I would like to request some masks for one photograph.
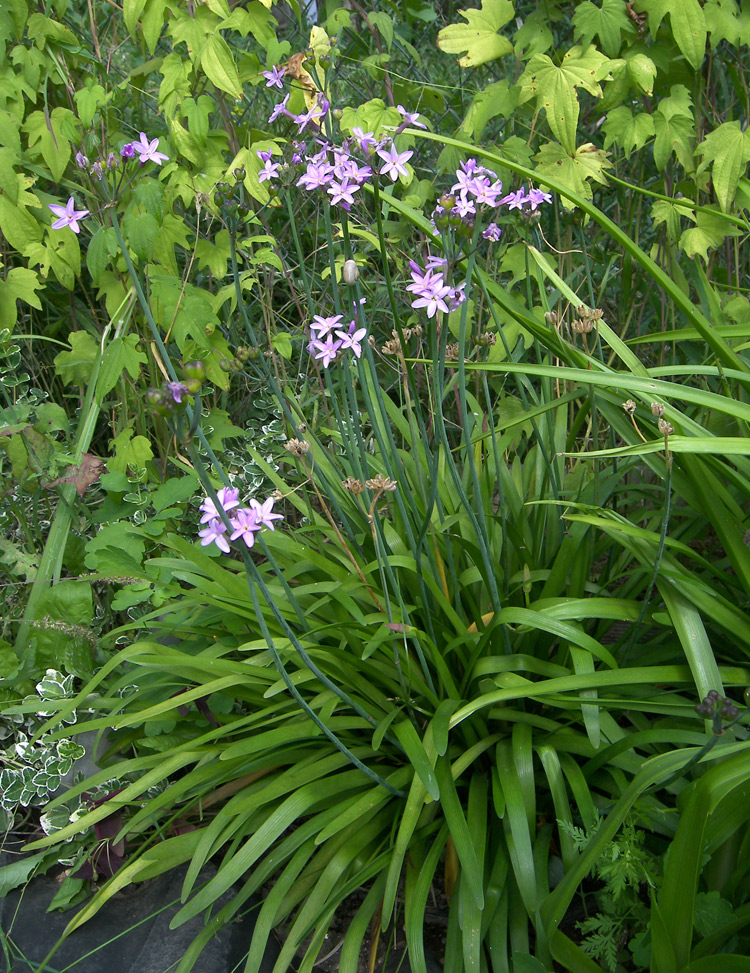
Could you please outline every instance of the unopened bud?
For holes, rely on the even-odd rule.
[[[351,286],[355,284],[359,277],[359,269],[354,259],[347,259],[344,263],[342,270],[342,278],[345,284]]]

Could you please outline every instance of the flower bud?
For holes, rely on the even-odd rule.
[[[245,179],[246,175],[246,171],[244,167],[238,167],[233,170],[234,176],[237,181],[241,182]]]
[[[206,371],[204,363],[200,360],[194,360],[183,365],[183,371],[187,379],[203,380],[205,377]]]
[[[353,286],[359,278],[359,270],[354,259],[349,259],[344,262],[342,270],[342,278],[345,284],[349,286]]]

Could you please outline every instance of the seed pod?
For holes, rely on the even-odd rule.
[[[359,270],[356,263],[353,259],[349,259],[344,262],[342,273],[342,278],[345,284],[349,286],[353,286],[359,278]]]

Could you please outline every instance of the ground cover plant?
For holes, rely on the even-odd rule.
[[[384,948],[405,939],[412,969],[423,969],[427,902],[446,901],[445,970],[693,971],[749,968],[747,707],[749,611],[747,279],[747,10],[732,2],[532,3],[486,0],[476,10],[411,3],[319,7],[315,26],[298,6],[133,0],[100,14],[59,1],[36,9],[19,0],[0,12],[5,57],[0,78],[0,220],[4,249],[0,458],[3,474],[2,808],[6,826],[28,834],[30,856],[0,872],[6,890],[61,862],[69,870],[55,905],[74,909],[69,934],[120,890],[189,861],[178,924],[202,913],[207,924],[178,969],[200,969],[200,951],[217,929],[251,906],[259,915],[244,969],[256,970],[270,935],[285,929],[277,970],[312,970],[340,907],[352,916],[340,947],[339,969],[378,968]],[[77,780],[74,764],[93,735],[101,770]],[[198,877],[210,859],[218,872],[206,885]]]

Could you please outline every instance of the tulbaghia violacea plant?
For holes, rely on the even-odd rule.
[[[262,503],[251,497],[248,507],[240,507],[239,490],[235,488],[225,487],[218,491],[217,495],[221,511],[211,498],[206,498],[199,509],[202,514],[200,523],[208,525],[199,531],[201,547],[213,544],[224,553],[230,553],[229,541],[242,540],[249,549],[254,546],[256,534],[264,528],[274,531],[274,521],[283,519],[283,515],[273,512],[275,497],[269,497]],[[226,514],[233,532],[227,537],[229,530],[221,515]]]

